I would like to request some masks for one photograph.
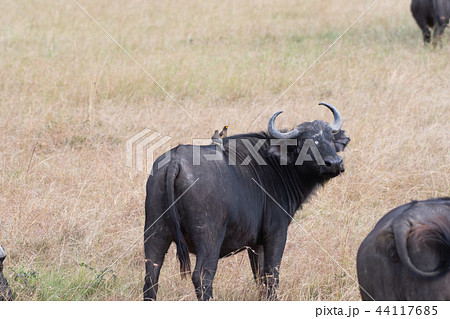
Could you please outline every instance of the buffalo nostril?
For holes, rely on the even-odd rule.
[[[334,166],[338,166],[341,165],[342,161],[342,159],[325,159],[324,162],[326,166],[330,167]]]
[[[326,169],[326,171],[331,172],[343,172],[344,170],[343,163],[343,159],[340,157],[333,157],[332,156],[324,158],[324,162]]]

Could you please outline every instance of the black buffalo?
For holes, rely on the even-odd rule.
[[[357,268],[361,294],[363,300],[450,300],[450,198],[442,198],[423,201],[415,201],[401,206],[391,211],[382,218],[362,243],[359,249],[357,259]]]
[[[0,301],[11,300],[13,299],[13,297],[6,278],[4,277],[3,270],[3,262],[6,257],[6,255],[2,247],[0,245]]]
[[[412,0],[411,7],[411,11],[414,18],[418,25],[422,31],[423,35],[424,43],[427,44],[431,41],[431,35],[430,31],[428,27],[434,28],[433,39],[433,44],[436,45],[446,26],[448,25],[450,16],[450,0]]]
[[[340,114],[333,106],[324,104],[334,113],[334,123],[331,125],[323,121],[305,122],[289,132],[280,132],[274,126],[275,119],[281,112],[276,113],[269,121],[268,132],[254,133],[231,136],[224,139],[222,149],[213,145],[204,146],[180,145],[156,160],[146,188],[144,245],[146,261],[146,270],[144,290],[144,300],[155,300],[158,288],[158,279],[165,255],[172,241],[176,243],[181,274],[190,274],[189,252],[196,254],[196,264],[191,276],[199,300],[212,299],[212,285],[219,258],[247,248],[255,279],[264,286],[268,299],[275,299],[279,278],[279,269],[285,245],[288,227],[295,213],[301,205],[316,188],[344,171],[343,160],[337,153],[345,148],[349,140],[341,130],[342,122]],[[308,160],[301,165],[296,161],[305,149],[314,155],[316,161]],[[171,156],[168,164],[160,167],[166,156]],[[212,161],[205,158],[219,154],[219,159]],[[322,166],[318,162],[317,157],[322,157]],[[290,145],[279,145],[289,141]]]

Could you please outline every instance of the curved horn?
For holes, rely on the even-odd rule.
[[[342,127],[343,123],[342,118],[338,110],[333,106],[329,104],[322,102],[318,104],[320,105],[324,105],[325,106],[332,111],[334,118],[334,123],[330,125],[334,133],[336,133],[340,131]]]
[[[298,133],[296,129],[286,133],[279,132],[275,127],[274,124],[276,117],[284,111],[280,111],[276,113],[270,118],[270,119],[268,123],[268,131],[270,136],[274,138],[281,139],[287,139],[294,138],[296,137]]]
[[[4,260],[3,259],[6,257],[6,254],[1,246],[0,247],[0,262]]]

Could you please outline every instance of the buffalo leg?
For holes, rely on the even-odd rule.
[[[192,279],[195,289],[198,300],[205,301],[209,300],[213,298],[213,282],[217,267],[219,257],[218,254],[210,254],[204,257],[197,255],[197,259],[195,268],[192,275]]]
[[[431,38],[431,34],[429,28],[428,30],[427,22],[427,18],[420,13],[420,8],[412,8],[412,12],[417,24],[421,30],[423,35],[424,44],[426,45],[430,42]]]
[[[192,280],[198,300],[202,301],[205,300],[209,300],[213,298],[213,282],[217,267],[220,251],[225,233],[225,227],[222,225],[217,225],[217,229],[209,229],[208,233],[191,231],[192,240],[195,244],[196,256],[196,264],[192,276]]]
[[[2,271],[0,269],[0,301],[2,301],[9,300],[7,301],[13,300],[12,292],[11,291],[8,285],[7,279],[4,276]]]
[[[258,246],[254,249],[249,249],[247,250],[248,252],[250,263],[254,277],[254,279],[258,284],[262,283],[261,281],[263,277],[264,261],[264,253],[263,246]]]
[[[446,26],[445,24],[440,23],[440,21],[437,21],[434,27],[433,38],[433,46],[436,47],[439,42],[439,40],[441,37],[443,33]]]
[[[431,33],[427,25],[427,23],[426,19],[420,16],[421,17],[415,17],[418,25],[421,30],[422,31],[424,44],[427,45],[429,42],[430,44],[431,37]]]
[[[156,300],[156,297],[158,289],[158,281],[160,272],[164,259],[164,257],[169,247],[171,242],[171,238],[166,234],[164,235],[160,233],[156,235],[155,234],[145,239],[144,245],[145,255],[145,269],[146,267],[145,282],[143,292],[144,300]],[[157,235],[162,235],[162,236],[157,237]]]
[[[426,45],[430,43],[431,37],[431,33],[427,26],[424,26],[422,29],[424,44]]]
[[[263,288],[264,288],[266,284],[264,280],[265,279],[264,272],[264,253],[263,246],[261,245],[256,247],[253,249],[251,248],[247,250],[248,252],[251,268],[252,268],[253,276],[259,290],[259,299],[262,299]]]
[[[284,234],[281,234],[275,238],[267,240],[267,242],[264,246],[264,272],[267,294],[266,296],[267,300],[277,300],[277,291],[279,283],[279,270],[285,246],[286,240],[286,236],[287,232],[284,230]]]

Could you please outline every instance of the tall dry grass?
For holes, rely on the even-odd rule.
[[[330,112],[316,105],[321,100],[337,105],[344,117],[344,128],[353,141],[343,154],[347,173],[327,184],[296,216],[300,226],[292,224],[281,269],[280,298],[287,300],[358,300],[359,294],[356,282],[355,257],[359,244],[381,216],[391,209],[410,200],[449,195],[450,152],[450,47],[448,31],[442,49],[423,49],[420,32],[409,12],[409,1],[380,1],[315,65],[252,126],[253,121],[371,4],[373,0],[322,1],[163,1],[79,1],[151,75],[153,75],[198,122],[198,126],[148,78],[146,74],[72,1],[43,1],[7,0],[0,3],[0,141],[0,240],[9,255],[5,263],[5,271],[18,300],[140,300],[144,271],[142,239],[146,174],[125,167],[125,141],[145,127],[173,137],[170,144],[189,143],[192,137],[209,137],[214,129],[229,123],[231,134],[265,129],[269,116],[279,109],[285,110],[276,125],[287,128],[312,119],[330,120]],[[215,298],[219,300],[253,300],[257,297],[246,255],[242,253],[220,261],[215,283]],[[180,280],[175,254],[171,247],[161,274],[159,298],[165,300],[195,300],[192,283]]]

